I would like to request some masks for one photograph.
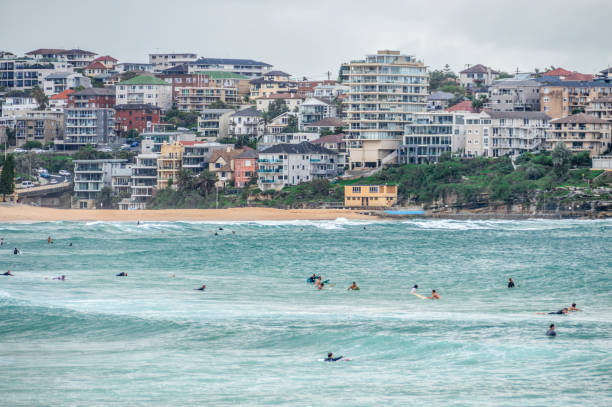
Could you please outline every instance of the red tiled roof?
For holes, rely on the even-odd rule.
[[[304,126],[305,127],[343,127],[347,125],[347,123],[340,119],[336,117],[328,117],[316,122],[314,122]]]
[[[460,102],[457,104],[446,109],[446,111],[450,112],[457,111],[468,111],[474,113],[477,111],[473,108],[472,103],[469,99],[464,101]]]
[[[576,72],[572,72],[574,73],[571,73],[565,77],[565,80],[570,81],[585,81],[589,82],[592,81],[594,76],[590,74],[584,74]]]
[[[58,94],[54,95],[49,98],[52,100],[57,100],[68,99],[68,96],[73,93],[74,93],[74,90],[70,89],[66,89],[66,90]]]
[[[203,144],[206,142],[204,141],[184,141],[180,140],[177,142],[181,145],[186,146],[192,146],[196,144]]]
[[[543,73],[542,76],[565,76],[571,74],[572,72],[562,68],[557,68],[548,72]]]
[[[102,56],[95,59],[94,60],[93,62],[104,61],[108,61],[117,62],[118,60],[110,56],[106,55],[107,56]]]
[[[107,67],[100,62],[92,62],[92,63],[85,67],[84,69],[108,69]]]
[[[335,143],[341,143],[344,137],[344,134],[340,133],[341,134],[332,134],[325,136],[322,137],[316,140],[311,141],[312,144],[316,144]]]
[[[583,113],[572,115],[569,116],[553,120],[549,123],[554,124],[562,124],[560,123],[567,124],[581,123],[596,124],[606,124],[610,123],[606,120],[601,119],[595,116]]]

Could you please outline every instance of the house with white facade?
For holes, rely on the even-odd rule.
[[[258,136],[261,119],[261,113],[256,108],[252,107],[247,109],[239,110],[231,115],[229,125],[229,133],[230,137],[248,136],[250,138],[255,138]]]
[[[466,69],[459,72],[459,78],[460,84],[467,88],[471,88],[473,87],[477,88],[490,85],[499,77],[499,73],[492,69],[481,64],[477,64],[469,67]]]
[[[303,142],[312,142],[315,140],[319,139],[320,135],[319,133],[315,133],[309,132],[305,133],[303,132],[301,133],[270,133],[263,135],[260,139],[257,144],[258,150],[264,150],[274,145],[281,144],[299,144]]]
[[[30,91],[13,91],[6,94],[3,104],[2,102],[2,116],[7,116],[16,115],[22,112],[27,111],[34,110],[38,108],[38,104],[33,96],[32,96]]]
[[[151,76],[140,75],[125,81],[119,82],[115,88],[116,94],[116,104],[151,104],[158,107],[164,111],[169,110],[172,106],[172,85],[164,80]]]
[[[75,72],[54,72],[44,77],[43,86],[44,93],[48,96],[59,94],[68,89],[73,89],[82,86],[85,88],[91,88],[91,79],[86,77],[79,73]]]
[[[278,144],[259,152],[258,187],[263,191],[274,189],[279,191],[286,186],[299,184],[317,179],[327,179],[337,176],[338,172],[337,162],[338,158],[336,153],[319,145],[315,145],[307,142],[303,142],[299,144]]]
[[[517,156],[525,152],[536,152],[545,148],[547,132],[550,128],[550,118],[546,113],[540,112],[485,111],[491,118],[491,144],[490,148],[493,157],[500,157],[506,155]]]
[[[320,121],[327,118],[336,116],[336,106],[329,100],[321,98],[309,97],[300,105],[298,115],[298,125],[300,129],[304,129],[304,127],[312,123]]]
[[[71,207],[81,209],[96,209],[96,202],[103,187],[112,185],[112,180],[111,176],[114,169],[126,166],[127,160],[123,159],[100,159],[96,160],[74,160],[74,191],[75,199]]]
[[[251,78],[256,78],[261,76],[270,71],[272,65],[262,62],[249,59],[210,58],[200,58],[196,60],[189,62],[189,71],[205,71],[207,70],[231,72]]]

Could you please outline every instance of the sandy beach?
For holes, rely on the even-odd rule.
[[[134,210],[130,211],[110,210],[90,210],[45,208],[26,205],[0,205],[0,222],[29,221],[176,221],[247,221],[270,220],[331,220],[339,218],[354,219],[372,219],[371,216],[360,214],[356,211],[340,209],[296,209],[288,210],[269,208],[241,208],[219,209],[179,209],[157,210]]]

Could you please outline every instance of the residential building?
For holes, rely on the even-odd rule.
[[[577,152],[588,151],[590,156],[597,156],[604,153],[611,145],[611,133],[612,123],[606,120],[587,114],[581,113],[549,121],[551,126],[547,133],[546,142],[546,148],[551,151],[557,143],[563,143],[567,149],[573,152]]]
[[[394,185],[352,185],[350,186],[345,186],[345,199],[344,206],[348,208],[354,207],[361,208],[386,208],[391,207],[397,203],[398,195],[398,187]]]
[[[244,152],[252,149],[245,147],[241,149],[234,149],[229,146],[224,150],[219,149],[214,151],[210,159],[209,166],[209,171],[213,173],[217,176],[217,181],[214,185],[219,188],[225,188],[231,185],[235,180],[235,159]]]
[[[0,60],[0,88],[4,88],[8,90],[27,90],[37,86],[43,88],[44,84],[44,78],[56,71],[67,71],[69,68],[68,63],[55,60],[50,60],[46,61],[40,60],[34,60],[26,58],[16,58],[14,59],[4,59]]]
[[[607,120],[612,123],[612,96],[604,96],[602,97],[595,98],[586,106],[586,113],[597,117],[601,119]]]
[[[131,164],[126,164],[119,166],[115,166],[111,168],[111,184],[112,194],[117,197],[121,197],[125,198],[131,196],[132,188],[132,175],[133,169]]]
[[[320,133],[324,131],[334,132],[338,129],[342,129],[347,127],[347,123],[343,120],[336,117],[330,117],[323,119],[303,126],[305,131],[310,131]]]
[[[310,81],[306,80],[303,80],[301,81],[297,81],[297,95],[302,98],[311,97],[315,96],[315,88],[322,86],[329,85],[334,86],[339,84],[339,82],[335,80]],[[344,85],[340,85],[344,92],[348,92],[349,88]]]
[[[592,101],[601,98],[612,97],[612,83],[607,83],[603,81],[581,82],[567,81],[563,81],[553,78],[548,78],[541,82],[541,101],[542,111],[552,118],[559,118],[585,111]]]
[[[164,70],[178,65],[187,64],[196,61],[197,57],[196,53],[157,53],[153,54],[149,54],[149,64],[151,64],[154,72],[160,72]]]
[[[295,112],[303,102],[306,98],[296,93],[279,93],[277,94],[273,94],[266,96],[257,98],[256,101],[257,110],[264,112],[269,109],[270,104],[278,100],[283,101],[286,105],[290,112]]]
[[[254,78],[259,77],[268,72],[272,67],[272,65],[263,62],[246,59],[207,58],[200,58],[195,61],[190,63],[190,69],[197,70],[209,70],[230,72],[250,78]]]
[[[441,110],[445,109],[449,106],[449,102],[456,97],[453,93],[440,91],[435,91],[430,94],[427,98],[428,104],[428,110]]]
[[[315,86],[311,96],[318,98],[326,98],[332,100],[336,98],[341,95],[347,94],[349,91],[349,87],[344,85],[338,84],[321,84],[316,86]]]
[[[67,62],[70,67],[77,68],[83,68],[93,62],[96,53],[84,50],[76,49],[64,50],[66,49],[39,49],[25,53],[25,55],[30,56],[37,60],[47,60],[54,59]]]
[[[15,127],[16,147],[20,147],[28,141],[37,141],[44,145],[51,142],[55,139],[60,137],[62,133],[62,126],[61,119],[47,116],[42,114],[34,117],[17,117],[15,123]]]
[[[172,144],[168,144],[164,142],[161,147],[161,152],[157,160],[157,189],[163,189],[172,184],[173,188],[176,188],[176,186],[182,166],[182,156],[184,152],[184,146],[178,142]]]
[[[490,145],[489,150],[492,152],[491,157],[500,157],[506,155],[517,156],[525,152],[536,152],[542,149],[546,140],[546,133],[550,127],[549,124],[550,117],[546,114],[542,112],[511,112],[485,111],[491,118],[491,128]]]
[[[96,202],[103,187],[107,186],[111,188],[111,175],[113,168],[121,167],[126,165],[127,160],[123,159],[100,159],[96,160],[74,160],[74,189],[75,199],[73,202],[73,208],[88,209],[96,209]]]
[[[321,98],[309,97],[299,106],[298,117],[298,127],[303,130],[305,126],[313,123],[318,122],[324,119],[336,116],[336,107],[330,100]]]
[[[131,189],[130,209],[146,209],[146,201],[152,198],[153,192],[157,185],[157,161],[160,154],[150,153],[141,153],[136,158],[136,164],[132,166]]]
[[[99,62],[103,65],[110,70],[115,70],[116,62],[117,64],[118,60],[108,55],[104,56],[102,56],[95,58],[92,62],[94,63]]]
[[[540,91],[541,83],[534,80],[520,80],[508,79],[506,80],[499,80],[493,83],[489,88],[489,102],[485,104],[486,108],[493,111],[540,111]]]
[[[151,76],[140,75],[128,80],[119,82],[115,88],[116,92],[116,98],[117,104],[151,104],[157,106],[164,112],[168,110],[172,107],[172,85],[161,79]]]
[[[350,88],[346,111],[348,124],[347,140],[350,156],[351,168],[380,167],[386,157],[390,164],[397,161],[395,155],[402,138],[407,114],[426,110],[429,80],[425,65],[413,56],[401,55],[399,51],[391,51],[385,50],[373,55],[368,55],[364,60],[352,61],[349,65],[348,81],[344,82]]]
[[[145,63],[137,63],[126,62],[122,63],[118,63],[115,65],[115,69],[118,73],[131,72],[153,72],[153,64]]]
[[[305,142],[298,144],[278,144],[259,152],[258,187],[263,191],[274,189],[279,190],[288,185],[295,185],[317,179],[325,179],[337,176],[338,172],[337,162],[338,158],[336,153],[321,146]]]
[[[592,157],[592,168],[595,170],[601,169],[600,170],[612,171],[612,155],[607,155],[605,156]]]
[[[291,123],[291,119],[297,120],[296,113],[289,112],[285,112],[272,119],[267,123],[262,120],[260,123],[260,129],[262,134],[275,134],[282,133],[287,127]]]
[[[173,144],[183,141],[195,141],[196,135],[190,131],[155,131],[141,134],[144,138],[141,142],[141,153],[161,153],[161,148],[164,143]]]
[[[2,104],[2,116],[16,115],[24,111],[28,111],[38,109],[39,105],[35,99],[32,95],[30,91],[9,91],[5,96],[4,101]]]
[[[260,139],[257,144],[258,150],[264,150],[274,145],[281,144],[299,144],[305,142],[312,142],[320,138],[320,133],[308,133],[270,133],[263,135]]]
[[[597,79],[600,80],[607,80],[612,79],[612,67],[608,67],[608,68],[601,70],[597,75]]]
[[[72,108],[114,108],[116,103],[115,88],[95,88],[91,87],[91,88],[81,90],[71,93],[68,97],[68,106]]]
[[[258,151],[251,149],[245,149],[242,153],[234,157],[234,183],[237,188],[242,188],[248,184],[253,178],[257,176],[258,165],[257,161],[258,157]]]
[[[215,151],[220,150],[225,151],[228,147],[233,149],[233,145],[223,144],[213,142],[191,141],[179,141],[180,144],[184,146],[184,151],[182,155],[182,168],[191,171],[192,173],[197,174],[208,168],[212,156]]]
[[[405,126],[405,132],[403,138],[403,144],[398,147],[398,162],[401,164],[420,164],[437,162],[439,156],[443,153],[453,151],[453,141],[459,134],[456,124],[463,124],[462,120],[457,123],[457,116],[452,113],[431,111],[433,112],[416,113],[412,114],[409,121]],[[457,151],[460,147],[461,143],[455,142]]]
[[[260,97],[266,97],[274,94],[289,93],[293,93],[297,92],[297,82],[293,81],[290,81],[290,75],[280,71],[270,71],[260,77],[249,80],[250,90],[250,99],[256,99]]]
[[[198,131],[203,138],[213,140],[219,138],[224,138],[228,137],[229,125],[232,114],[237,111],[231,109],[204,109],[198,118]]]
[[[46,95],[49,96],[55,95],[63,92],[68,89],[73,89],[82,86],[85,88],[91,88],[91,79],[87,78],[80,74],[75,72],[54,72],[44,77],[43,88]]]
[[[205,86],[188,85],[180,87],[176,86],[176,104],[179,110],[184,111],[194,111],[201,112],[207,109],[211,104],[220,102],[233,106],[240,105],[242,98],[240,91],[242,86],[243,92],[247,83],[247,78],[230,72],[209,71],[200,73],[197,75],[204,75],[207,79]]]
[[[542,77],[555,77],[561,80],[566,81],[585,81],[589,82],[593,80],[594,76],[590,74],[585,74],[579,73],[575,71],[569,71],[562,68],[557,68],[550,71],[542,73]]]
[[[88,65],[83,68],[83,73],[87,76],[97,78],[104,78],[110,76],[114,72],[112,68],[110,68],[101,62],[97,61]]]
[[[465,157],[491,156],[490,145],[491,147],[491,117],[485,112],[478,113],[464,112],[456,114],[463,114],[463,125],[459,125],[460,133],[464,138],[464,144],[461,149]]]
[[[487,86],[492,84],[499,76],[498,72],[492,69],[481,64],[477,64],[469,67],[466,69],[459,72],[459,81],[461,85],[467,88]]]
[[[106,144],[116,142],[116,138],[114,134],[115,117],[115,113],[114,109],[106,108],[66,108],[64,111],[64,120],[65,134],[63,140],[55,140],[55,148],[59,150],[77,150],[81,147],[89,144],[95,146],[102,143]]]
[[[229,125],[229,133],[230,137],[246,136],[250,138],[256,138],[258,135],[258,130],[261,120],[261,113],[256,108],[252,107],[247,109],[239,110],[231,115]]]
[[[56,111],[61,112],[68,106],[68,102],[69,96],[75,91],[71,89],[67,89],[62,92],[49,97],[49,109]]]
[[[151,104],[124,104],[115,106],[115,129],[118,137],[125,137],[130,130],[135,130],[140,133],[151,132],[154,124],[160,123],[161,113],[161,109],[158,107]]]
[[[468,112],[475,113],[478,111],[472,106],[472,101],[468,100],[464,100],[450,107],[445,109],[448,112]]]
[[[315,145],[320,145],[330,150],[335,152],[338,156],[337,165],[339,169],[343,169],[349,165],[347,145],[344,134],[340,133],[341,134],[330,134],[311,141],[310,142]]]

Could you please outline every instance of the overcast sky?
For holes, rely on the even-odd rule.
[[[433,70],[447,63],[457,72],[467,65],[481,63],[504,71],[531,70],[552,65],[587,73],[594,73],[612,64],[612,23],[612,0],[515,0],[511,1],[479,0],[351,0],[283,0],[150,0],[146,1],[124,0],[0,0],[0,48],[19,54],[38,48],[80,48],[112,56],[123,62],[147,62],[150,52],[193,52],[204,57],[248,58],[266,62],[295,76],[322,79],[329,70],[335,79],[340,64],[383,49],[395,49],[423,60]]]

